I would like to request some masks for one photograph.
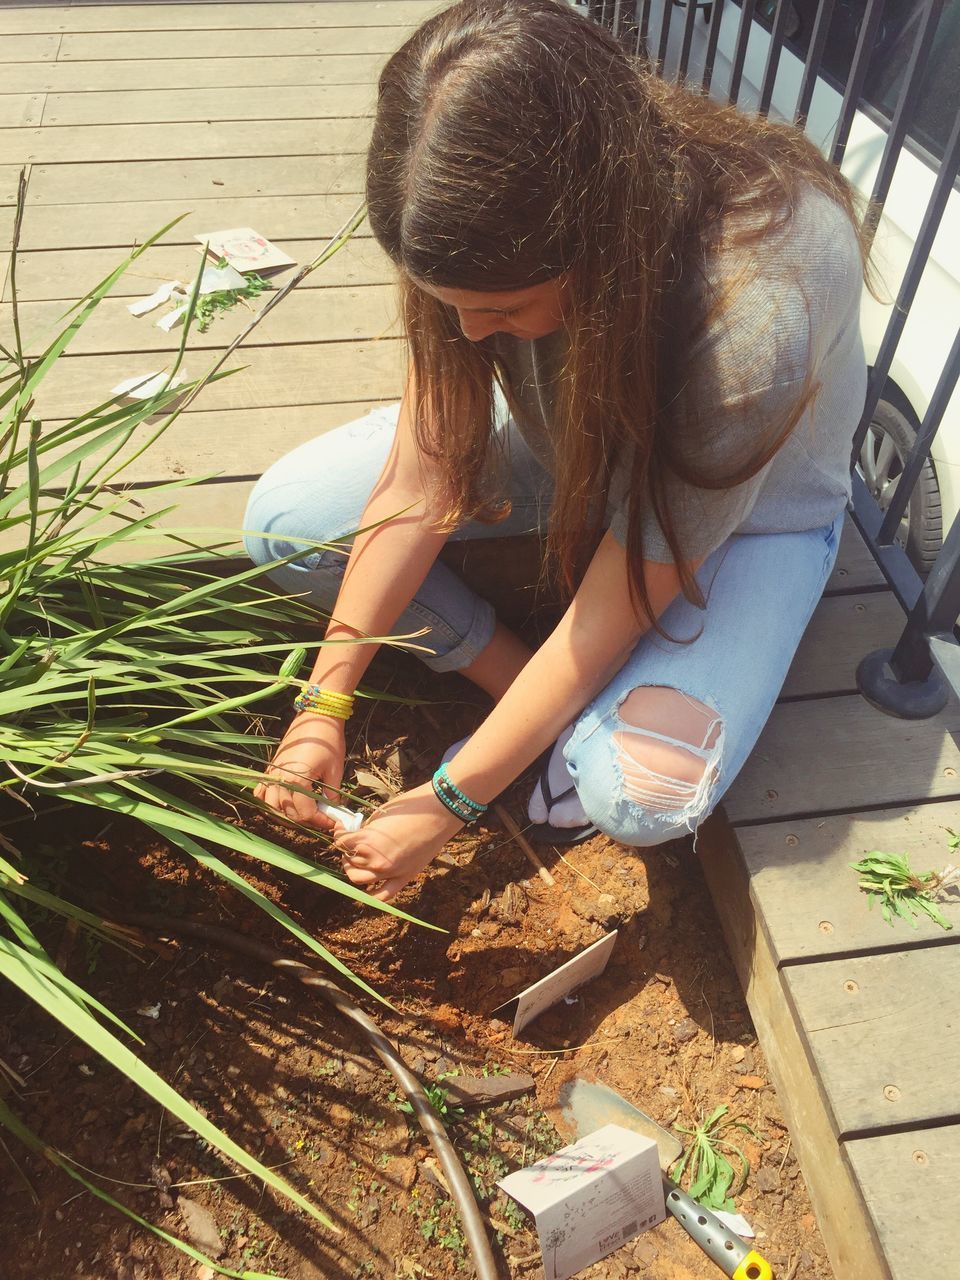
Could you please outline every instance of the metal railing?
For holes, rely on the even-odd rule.
[[[945,707],[951,687],[960,696],[960,647],[957,624],[960,613],[960,513],[955,517],[930,571],[922,578],[897,537],[960,375],[960,326],[893,491],[883,509],[855,465],[849,513],[907,616],[897,645],[868,654],[858,665],[857,680],[861,693],[881,710],[906,718],[925,718]],[[749,42],[759,29],[770,36],[754,109],[766,115],[771,109],[791,17],[797,18],[790,0],[779,0],[766,24],[757,14],[757,0],[711,0],[588,0],[588,12],[660,73],[669,75],[703,92],[739,105]],[[960,112],[952,125],[892,312],[871,369],[863,414],[855,438],[853,460],[859,458],[887,384],[892,364],[960,170]],[[877,229],[915,114],[945,0],[928,0],[914,10],[912,25],[915,31],[898,100],[889,115],[886,140],[872,189],[866,229],[871,238]],[[846,78],[838,90],[843,95],[827,150],[835,165],[843,161],[883,22],[886,0],[866,0]],[[792,109],[785,114],[804,129],[823,70],[835,0],[819,0]],[[719,40],[725,11],[740,9],[734,44],[725,55],[726,84],[716,83]],[[689,72],[698,14],[707,28],[700,33],[697,81]],[[940,324],[957,325],[960,316],[940,316]],[[683,29],[675,25],[675,9],[683,10]]]

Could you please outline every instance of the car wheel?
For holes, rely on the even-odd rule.
[[[889,402],[881,400],[876,409],[860,453],[857,467],[867,487],[883,511],[887,509],[898,486],[904,466],[916,437],[916,430],[907,417]],[[910,559],[920,574],[925,576],[932,567],[942,543],[942,526],[940,493],[933,465],[928,457],[924,463],[894,541],[905,548]]]

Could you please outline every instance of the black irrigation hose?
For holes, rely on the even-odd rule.
[[[402,1088],[421,1126],[434,1148],[460,1216],[479,1280],[498,1280],[498,1271],[471,1183],[441,1120],[416,1076],[409,1070],[392,1043],[373,1020],[347,996],[343,990],[311,966],[290,958],[268,946],[235,931],[197,921],[158,916],[123,913],[122,920],[138,927],[168,936],[189,935],[250,957],[281,971],[315,989],[346,1018],[362,1031],[374,1051]]]

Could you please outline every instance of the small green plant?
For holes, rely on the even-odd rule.
[[[246,286],[242,288],[219,290],[200,296],[197,300],[195,312],[195,323],[200,332],[206,332],[217,315],[230,309],[242,299],[255,299],[265,291],[270,291],[275,287],[256,273],[245,273]],[[222,258],[217,261],[216,266],[222,269],[228,265],[227,260]]]
[[[438,1115],[446,1122],[462,1118],[465,1113],[461,1106],[451,1105],[448,1100],[448,1089],[443,1083],[442,1078],[436,1082],[424,1083],[423,1088],[429,1102]],[[396,1103],[397,1110],[407,1114],[413,1114],[413,1108],[410,1102],[405,1099],[401,1099],[398,1091],[394,1090],[387,1095],[390,1101]]]
[[[860,874],[859,888],[867,894],[870,910],[878,901],[883,919],[892,926],[896,915],[907,921],[916,930],[919,915],[925,914],[943,929],[950,930],[953,926],[936,904],[934,895],[947,884],[955,880],[957,873],[955,868],[949,867],[942,872],[913,873],[907,856],[874,851],[850,866]],[[950,849],[956,849],[960,841],[951,831]]]
[[[750,1171],[750,1163],[744,1152],[725,1135],[732,1129],[737,1129],[753,1137],[758,1137],[754,1129],[744,1121],[727,1118],[728,1104],[720,1104],[704,1122],[689,1129],[677,1123],[676,1128],[692,1138],[671,1176],[679,1186],[685,1171],[688,1179],[687,1190],[691,1197],[710,1208],[733,1212],[734,1206],[733,1197],[742,1191]],[[734,1167],[724,1152],[733,1154],[739,1163],[739,1170]]]

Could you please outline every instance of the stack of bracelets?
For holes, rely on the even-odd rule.
[[[470,799],[464,792],[459,789],[449,776],[446,764],[442,764],[437,770],[432,779],[433,790],[437,797],[452,814],[462,821],[469,824],[477,820],[488,810],[489,806]]]
[[[294,706],[297,711],[323,715],[346,721],[351,715],[354,705],[354,696],[324,689],[315,683],[304,687],[295,699]],[[460,790],[449,776],[446,764],[442,764],[432,778],[433,790],[439,800],[452,814],[465,823],[475,822],[488,810],[489,806],[472,800]]]
[[[352,713],[354,705],[354,695],[326,690],[315,684],[309,684],[304,687],[294,701],[295,709],[299,712],[309,712],[320,715],[324,715],[346,721]]]

